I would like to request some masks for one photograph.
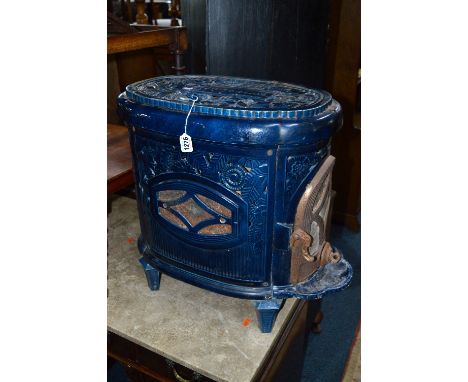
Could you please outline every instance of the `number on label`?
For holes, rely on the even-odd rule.
[[[193,149],[191,137],[185,133],[180,136],[180,147],[182,152],[193,152]]]

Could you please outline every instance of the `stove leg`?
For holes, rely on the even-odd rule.
[[[158,290],[160,285],[161,272],[160,272],[146,261],[144,257],[142,257],[138,260],[143,267],[147,279],[148,287],[152,290]]]
[[[277,315],[281,307],[283,300],[279,299],[273,299],[267,300],[255,301],[256,312],[259,325],[261,332],[266,333],[270,333],[272,329]]]

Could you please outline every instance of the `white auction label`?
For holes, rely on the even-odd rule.
[[[190,136],[188,134],[184,133],[179,137],[180,143],[180,147],[182,152],[193,152],[192,140]]]

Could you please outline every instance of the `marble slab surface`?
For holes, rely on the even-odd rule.
[[[138,261],[139,257],[136,241],[140,232],[136,201],[122,196],[113,201],[111,214],[108,219],[108,330],[161,355],[217,381],[251,381],[267,355],[281,329],[286,323],[298,300],[288,299],[279,313],[272,333],[260,333],[254,307],[251,301],[229,297],[198,288],[162,274],[160,290],[152,291],[148,288],[143,270]]]

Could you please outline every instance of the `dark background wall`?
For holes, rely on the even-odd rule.
[[[296,83],[314,87],[323,87],[325,78],[327,33],[329,6],[329,0],[182,0],[181,4],[183,23],[188,27],[190,49],[187,55],[187,64],[190,73],[227,75],[277,80]]]
[[[358,89],[358,71],[360,67],[360,0],[180,0],[183,23],[187,26],[190,46],[186,58],[188,73],[226,75],[284,81],[327,90],[341,103],[344,113],[344,126],[333,138],[332,153],[337,159],[333,177],[333,186],[337,193],[335,201],[334,220],[344,223],[355,230],[359,230],[360,190],[360,121],[357,127],[356,119],[360,120]]]
[[[206,4],[207,0],[181,0],[181,9],[183,25],[188,26],[189,47],[185,55],[185,59],[189,73],[194,74],[206,74],[206,37],[207,33],[206,16]]]

